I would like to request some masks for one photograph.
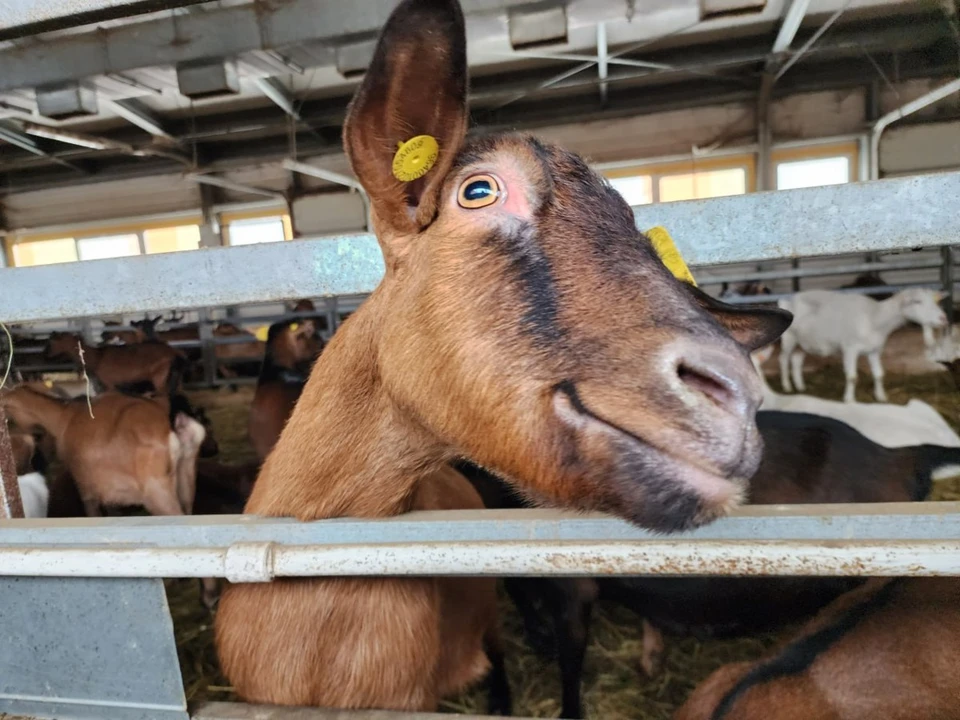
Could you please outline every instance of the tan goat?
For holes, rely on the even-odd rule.
[[[703,524],[735,507],[762,454],[754,416],[762,395],[747,352],[772,342],[790,322],[787,312],[727,307],[671,276],[622,198],[578,157],[528,137],[489,134],[467,142],[466,40],[462,10],[455,0],[403,0],[392,13],[346,119],[343,140],[355,173],[367,191],[386,266],[384,281],[335,334],[316,364],[289,421],[255,484],[245,512],[303,519],[396,516],[414,509],[481,508],[482,502],[465,478],[443,464],[460,455],[509,478],[526,493],[563,506],[609,511],[642,525],[667,531]],[[227,586],[216,619],[217,646],[223,670],[242,698],[256,703],[434,711],[440,698],[479,680],[498,659],[495,582],[492,578],[315,578]],[[492,709],[507,713],[509,702],[502,681]]]

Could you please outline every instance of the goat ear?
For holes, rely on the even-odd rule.
[[[463,15],[458,0],[403,0],[392,13],[381,33],[372,61],[347,113],[344,129],[344,146],[354,171],[370,197],[375,222],[381,232],[381,242],[386,252],[388,240],[382,233],[414,233],[429,224],[436,214],[440,189],[463,143],[468,123],[466,38]],[[418,161],[410,165],[397,178],[393,166],[401,145],[419,136],[428,136],[437,143],[437,153],[432,153],[429,139]]]
[[[697,288],[690,287],[694,296],[701,306],[711,314],[733,337],[735,341],[750,352],[757,350],[777,340],[792,323],[793,315],[788,311],[774,307],[750,306],[737,306],[718,301]]]

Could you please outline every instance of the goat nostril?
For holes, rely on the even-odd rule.
[[[731,390],[729,382],[717,375],[693,368],[688,365],[681,363],[678,368],[677,373],[681,381],[696,392],[709,398],[722,408],[727,409],[736,403],[735,393]]]

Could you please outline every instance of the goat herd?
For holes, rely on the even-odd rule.
[[[155,514],[244,512],[309,520],[342,517],[391,517],[410,511],[518,507],[534,502],[608,513],[659,532],[689,529],[721,517],[739,504],[911,502],[927,497],[934,472],[960,463],[960,441],[927,407],[833,403],[766,392],[749,356],[784,337],[781,354],[801,389],[803,353],[842,354],[849,381],[859,354],[868,356],[880,399],[884,398],[879,353],[892,330],[909,319],[931,326],[944,324],[934,294],[910,290],[883,302],[819,292],[798,294],[781,308],[729,306],[670,274],[623,199],[578,157],[531,137],[497,133],[468,138],[466,32],[458,0],[402,0],[389,19],[344,123],[344,148],[369,199],[387,270],[379,287],[322,350],[311,319],[271,327],[248,427],[261,466],[229,471],[196,458],[212,451],[209,427],[180,391],[181,356],[158,337],[116,348],[83,348],[76,337],[53,336],[48,351],[74,353],[104,389],[92,398],[55,398],[58,387],[23,383],[0,398],[15,427],[22,469],[51,445],[64,469],[49,488],[49,514],[100,514],[104,506],[142,505]],[[580,676],[593,603],[598,597],[624,603],[644,618],[644,670],[657,674],[664,645],[660,632],[741,633],[811,618],[795,636],[761,661],[722,667],[693,692],[675,720],[957,720],[960,716],[960,579],[724,578],[637,577],[594,580],[508,579],[504,582],[536,646],[556,646],[563,680],[563,716],[581,718]],[[433,711],[441,700],[487,677],[492,712],[510,714],[511,698],[499,628],[496,582],[493,578],[378,577],[374,578],[291,578],[266,584],[227,584],[216,607],[216,647],[223,672],[241,699],[258,704]],[[203,599],[212,606],[217,586],[206,580]]]

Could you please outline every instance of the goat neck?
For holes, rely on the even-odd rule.
[[[25,388],[16,388],[0,397],[0,403],[9,413],[17,424],[25,427],[34,426],[39,426],[57,439],[62,435],[70,419],[70,407],[62,401],[44,394]]]
[[[274,450],[266,460],[247,506],[247,512],[275,516],[295,516],[302,520],[345,516],[358,517],[392,516],[408,511],[420,480],[441,465],[446,458],[440,446],[405,417],[384,392],[374,350],[377,308],[382,296],[374,295],[339,331],[318,360],[312,375],[317,381],[308,384]],[[326,443],[314,442],[317,437],[326,438]]]

